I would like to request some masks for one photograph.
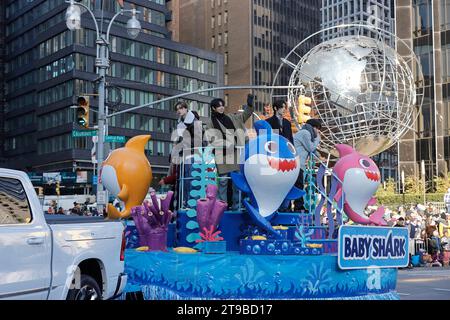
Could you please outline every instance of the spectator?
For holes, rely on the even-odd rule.
[[[395,225],[393,226],[396,227],[405,227],[405,219],[403,217],[399,217]]]
[[[446,212],[449,213],[450,213],[450,189],[449,187],[445,195],[444,196],[444,201],[446,208]]]
[[[254,96],[250,94],[247,97],[247,104],[243,112],[225,115],[225,102],[221,99],[213,99],[210,104],[211,112],[210,118],[206,125],[206,138],[210,145],[214,147],[215,157],[215,161],[219,177],[218,188],[218,199],[227,201],[232,210],[237,210],[239,206],[239,194],[237,189],[231,181],[230,176],[230,172],[239,171],[240,152],[247,141],[248,137],[245,133],[245,122],[252,116],[254,108],[253,104]]]
[[[61,207],[59,207],[57,213],[55,214],[64,215],[65,215],[64,209]]]
[[[53,207],[51,206],[49,206],[47,210],[47,214],[51,214],[52,215],[55,213]]]

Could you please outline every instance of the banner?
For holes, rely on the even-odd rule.
[[[76,174],[77,175],[76,178],[76,183],[86,183],[88,182],[87,171],[77,171]]]
[[[46,184],[54,184],[57,182],[61,182],[61,173],[59,172],[45,172],[47,173],[43,173],[43,183]]]
[[[393,227],[355,226],[344,226],[340,227],[339,231],[338,252],[338,264],[341,269],[355,269],[373,267],[387,268],[394,267],[406,267],[409,262],[409,258],[408,245],[409,237],[407,228]]]

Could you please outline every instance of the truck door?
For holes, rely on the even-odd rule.
[[[7,173],[0,176],[0,299],[45,299],[48,293],[51,277],[50,271],[51,255],[51,240],[49,230],[42,212],[36,204],[37,199],[30,182],[23,177],[15,177]],[[29,197],[25,191],[24,184],[29,193]],[[35,199],[31,199],[34,195]]]

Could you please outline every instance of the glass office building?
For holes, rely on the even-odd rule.
[[[424,78],[422,82],[416,81],[417,86],[424,92],[424,99],[422,107],[418,112],[418,119],[414,131],[410,130],[400,143],[400,170],[404,171],[406,176],[422,174],[421,164],[423,160],[425,168],[425,177],[429,189],[433,188],[433,177],[447,174],[450,163],[450,47],[450,0],[396,0],[397,35],[411,47],[420,61]],[[399,53],[403,53],[402,47],[399,45]]]
[[[16,0],[4,2],[6,23],[5,84],[6,101],[4,109],[4,143],[3,150],[8,167],[37,172],[86,170],[92,172],[93,166],[91,158],[92,138],[72,138],[72,130],[75,112],[71,107],[76,101],[76,95],[93,94],[90,98],[91,111],[90,118],[93,124],[97,124],[96,72],[95,62],[96,52],[96,36],[94,22],[87,11],[82,14],[80,30],[71,31],[66,28],[65,14],[68,4],[61,0]],[[165,0],[144,1],[126,1],[125,9],[135,8],[141,12],[137,15],[143,29],[135,40],[127,35],[126,23],[130,16],[126,14],[118,17],[110,30],[110,66],[107,78],[107,104],[109,114],[182,93],[221,85],[223,80],[223,59],[219,54],[171,41],[171,32],[166,28],[166,22],[171,19],[171,12],[167,9]],[[152,166],[156,182],[168,172],[171,146],[170,135],[176,123],[176,114],[173,107],[175,100],[118,115],[109,119],[109,134],[130,137],[141,134],[151,134],[152,138],[145,149]],[[116,0],[91,1],[82,0],[104,22],[101,28],[104,32],[111,18],[120,8]],[[185,98],[194,110],[205,116],[209,110],[208,104],[215,92],[192,95]],[[121,143],[110,143],[110,149],[121,147]]]

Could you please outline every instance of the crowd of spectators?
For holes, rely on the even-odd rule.
[[[386,208],[385,218],[389,226],[400,227],[404,227],[408,228],[410,243],[409,251],[411,256],[420,256],[419,260],[421,265],[442,266],[448,266],[449,263],[450,249],[449,237],[450,233],[450,213],[446,210],[437,208],[430,202],[427,206],[420,204],[408,206],[400,206],[394,209]]]

